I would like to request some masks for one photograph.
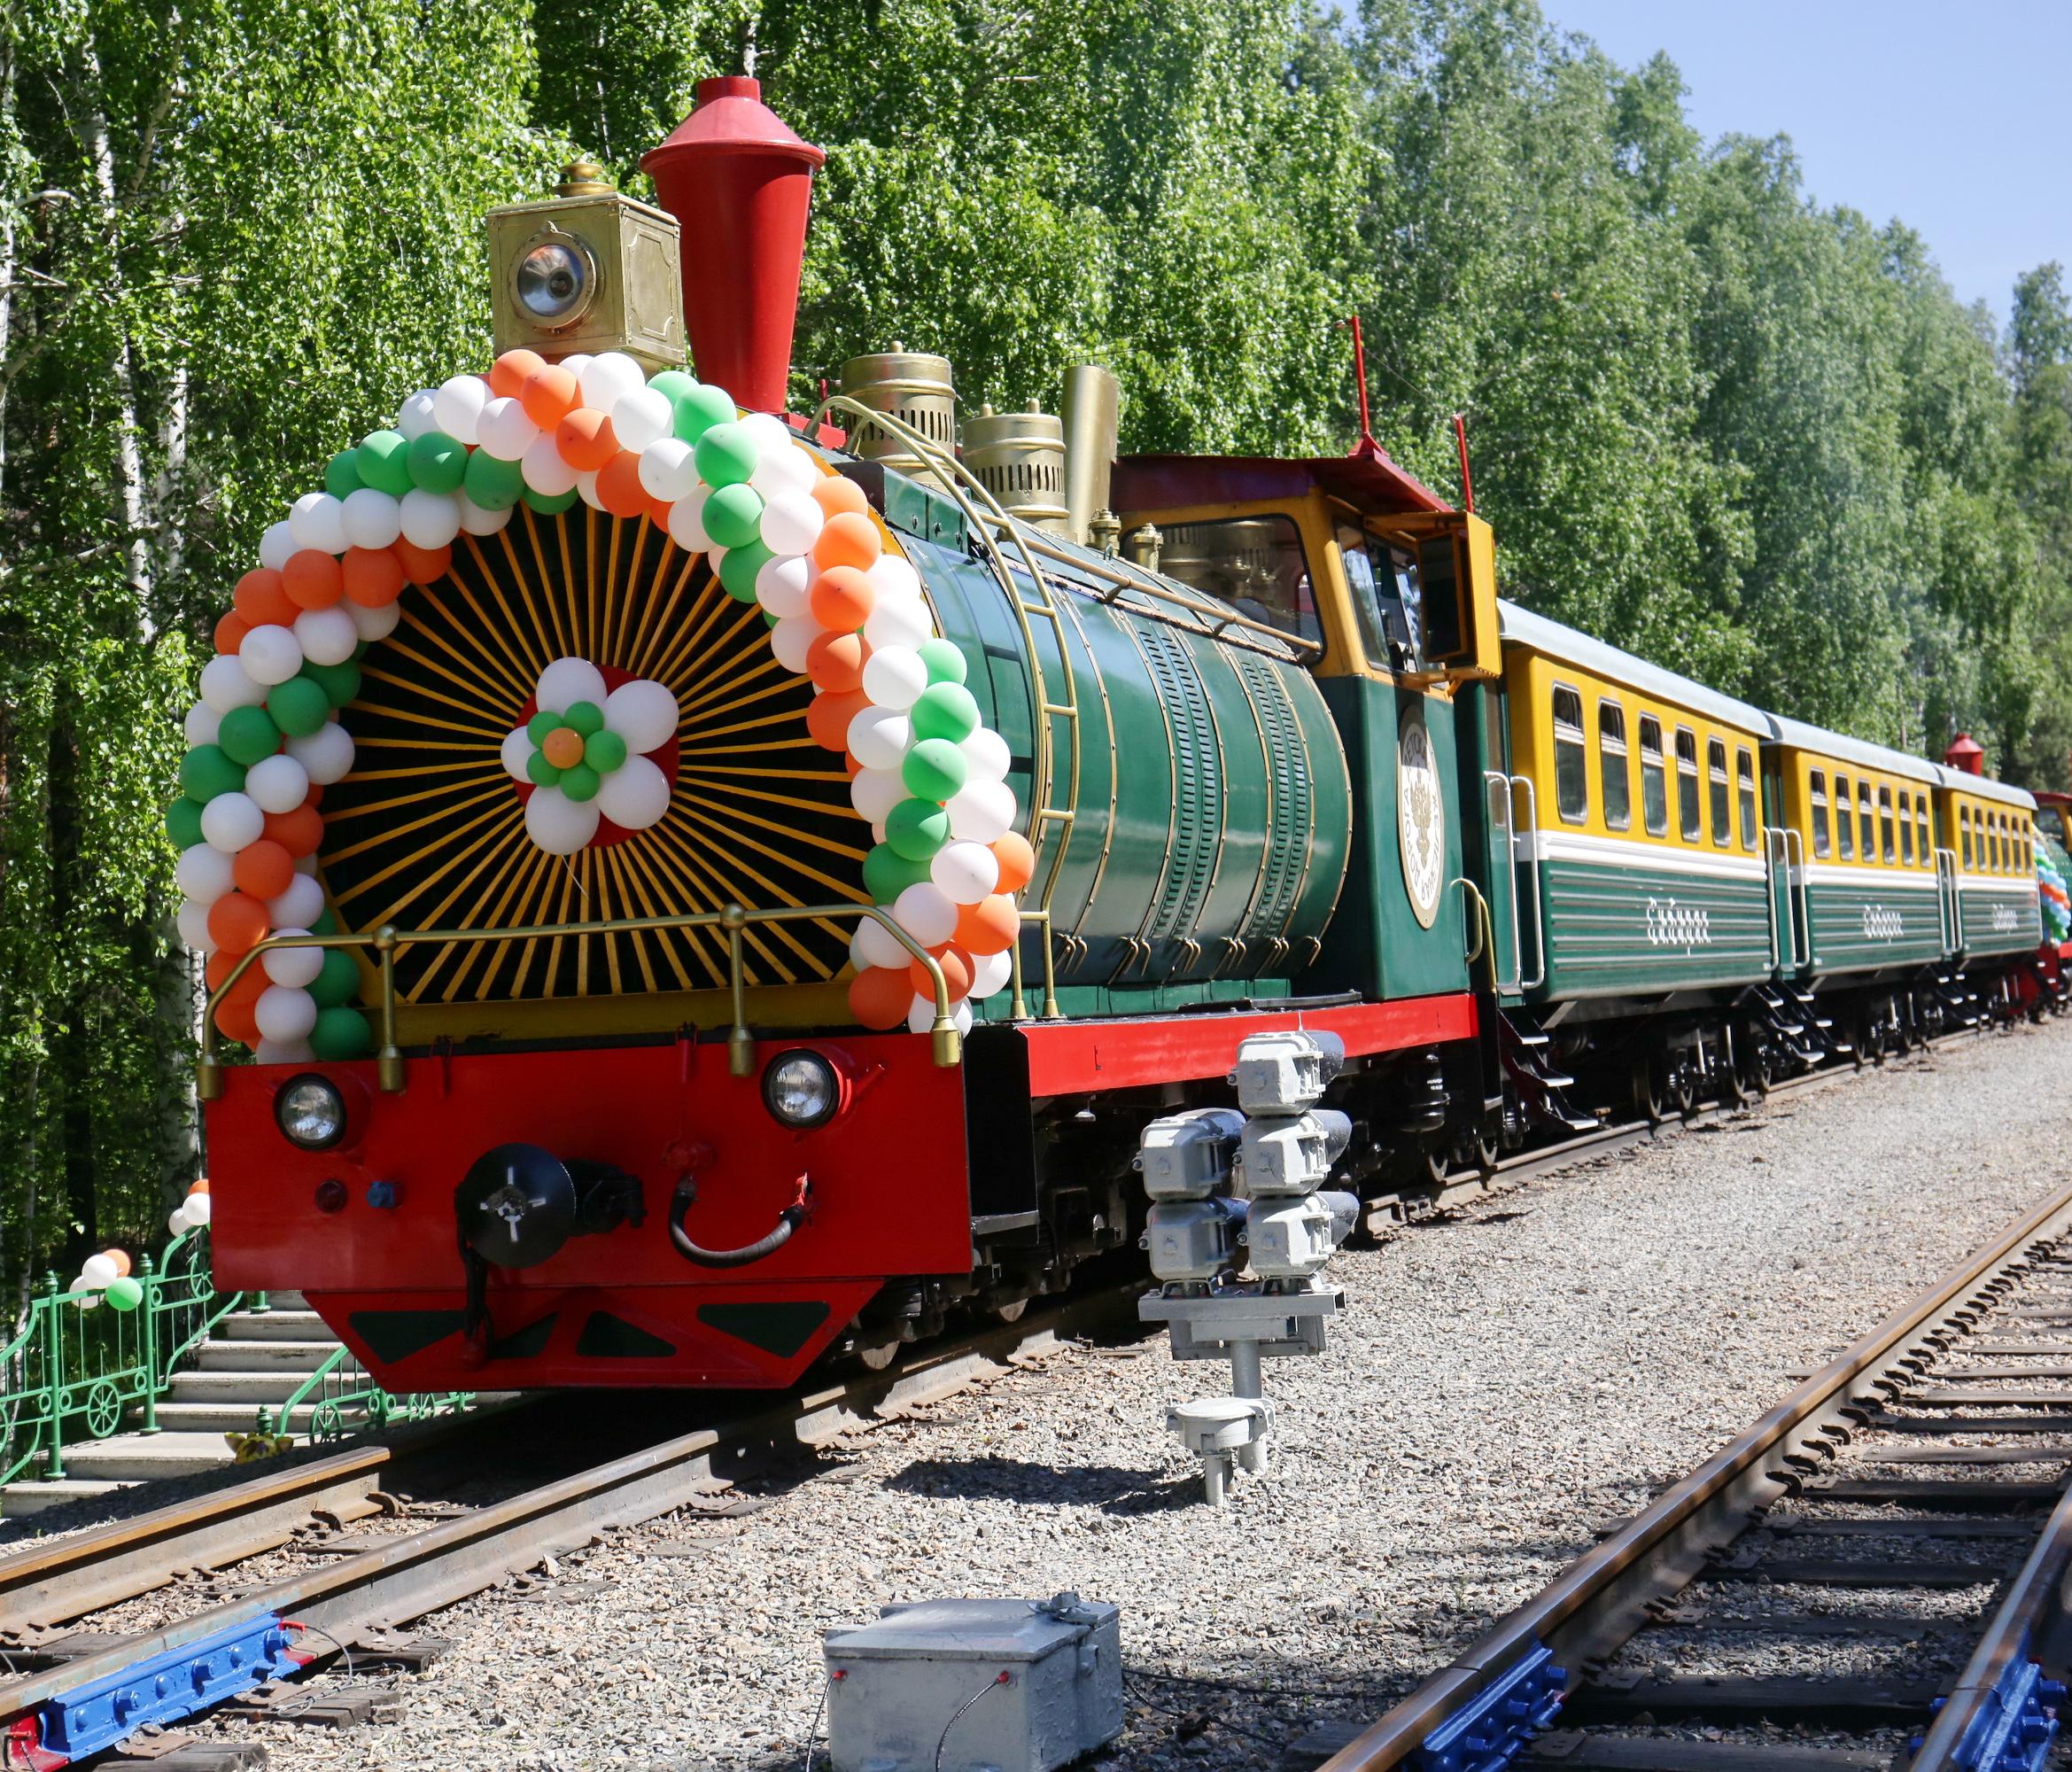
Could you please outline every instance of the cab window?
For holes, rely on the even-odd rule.
[[[1653,716],[1641,716],[1639,728],[1644,823],[1649,835],[1663,836],[1668,833],[1668,816],[1666,779],[1660,721]]]
[[[1757,846],[1758,830],[1756,784],[1753,752],[1746,747],[1736,747],[1736,783],[1742,849],[1752,852]]]
[[[1688,727],[1678,727],[1675,737],[1680,834],[1685,842],[1696,843],[1700,838],[1702,823],[1696,734]]]
[[[1335,532],[1362,643],[1370,663],[1384,669],[1415,669],[1422,663],[1422,596],[1416,562],[1411,555],[1348,523],[1339,521]]]
[[[1889,787],[1881,787],[1877,793],[1882,857],[1886,866],[1893,865],[1897,861],[1892,789]]]
[[[1838,853],[1843,859],[1853,859],[1855,851],[1850,781],[1846,777],[1837,774],[1835,779],[1835,828]]]
[[[1873,807],[1873,791],[1869,782],[1859,781],[1858,787],[1858,804],[1860,857],[1867,864],[1876,860],[1876,851]]]
[[[1912,867],[1914,860],[1914,841],[1912,794],[1902,790],[1897,798],[1898,833],[1900,840],[1901,860],[1905,866]]]
[[[1585,823],[1588,810],[1586,742],[1580,694],[1572,688],[1556,685],[1553,692],[1553,722],[1557,804],[1560,818],[1571,823]]]
[[[1960,867],[1968,871],[1973,864],[1972,828],[1971,812],[1969,806],[1960,806],[1959,810],[1959,828],[1960,848]]]
[[[1916,822],[1920,865],[1926,868],[1935,866],[1934,848],[1931,833],[1928,796],[1924,793],[1916,803]]]
[[[1269,515],[1177,525],[1161,556],[1162,571],[1193,587],[1222,600],[1249,619],[1314,642],[1323,641],[1311,577],[1297,524],[1287,516]]]
[[[1820,769],[1812,769],[1809,775],[1809,794],[1812,848],[1815,858],[1826,859],[1830,853],[1829,804],[1826,773]]]
[[[1722,740],[1713,739],[1709,742],[1707,755],[1710,789],[1712,843],[1722,848],[1729,846],[1732,841],[1729,789],[1726,746]]]
[[[1626,736],[1625,711],[1618,703],[1605,699],[1600,701],[1598,714],[1601,785],[1605,821],[1608,828],[1623,831],[1630,828],[1630,769]]]
[[[1994,831],[1995,872],[2007,873],[2007,849],[2005,815],[1995,813],[1993,817]]]

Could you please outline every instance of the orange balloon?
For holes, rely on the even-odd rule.
[[[323,835],[323,821],[314,806],[306,802],[303,805],[285,813],[266,813],[264,820],[264,837],[283,846],[294,859],[314,854],[321,845]]]
[[[883,547],[877,527],[866,514],[851,510],[831,516],[813,547],[811,557],[822,570],[846,565],[866,570],[880,557]]]
[[[205,1176],[198,1178],[190,1185],[187,1192],[190,1196],[197,1194],[206,1194],[209,1191],[209,1179]]]
[[[237,890],[262,901],[276,898],[287,890],[294,876],[293,859],[283,846],[263,837],[238,851],[233,862],[233,878]]]
[[[262,963],[255,960],[239,975],[225,998],[225,1002],[243,1006],[253,1005],[270,983]],[[240,958],[240,954],[218,952],[209,957],[205,974],[210,992],[220,990]]]
[[[225,1038],[250,1047],[256,1047],[261,1038],[252,1004],[226,1000],[217,1007],[215,1017],[217,1027]]]
[[[217,899],[210,908],[207,919],[208,934],[220,950],[240,955],[268,934],[269,924],[265,904],[254,897],[236,890]]]
[[[325,784],[313,782],[308,785],[304,804],[314,808],[321,805],[325,793]]]
[[[580,471],[601,471],[620,449],[608,416],[594,408],[578,407],[563,416],[554,430],[557,451],[568,464]]]
[[[566,769],[582,761],[585,750],[585,742],[581,734],[569,727],[562,727],[550,732],[540,748],[550,764],[558,768]]]
[[[516,394],[526,415],[541,431],[551,430],[581,401],[577,376],[559,365],[545,364],[527,377]]]
[[[666,532],[672,507],[671,503],[649,498],[645,501],[644,514],[656,527]]]
[[[1003,893],[996,893],[972,905],[960,907],[956,928],[955,942],[972,955],[983,957],[1005,952],[1013,943],[1019,932],[1019,913],[1011,898]]]
[[[849,985],[848,997],[851,1012],[858,1022],[867,1028],[884,1031],[904,1024],[914,995],[907,968],[874,967],[859,971]]]
[[[969,992],[974,976],[974,968],[970,955],[952,944],[945,944],[928,950],[940,965],[950,999],[953,1004]],[[927,968],[919,960],[909,962],[908,973],[913,993],[933,1003],[934,985]]]
[[[407,580],[401,563],[391,548],[369,549],[354,547],[348,549],[340,564],[344,597],[356,605],[369,608],[383,607],[399,598]]]
[[[824,693],[815,697],[807,711],[807,724],[811,735],[820,747],[831,752],[846,754],[848,728],[857,714],[867,705],[867,698],[859,688],[845,691]]]
[[[391,550],[400,563],[409,582],[427,587],[446,575],[451,567],[452,549],[450,544],[434,548],[421,548],[405,539],[400,539],[391,546]]]
[[[598,473],[596,490],[599,500],[608,512],[619,518],[632,519],[641,516],[650,501],[639,476],[639,458],[630,451],[621,450],[610,457]]]
[[[103,1252],[115,1266],[119,1276],[127,1275],[132,1271],[132,1261],[127,1251],[118,1247],[110,1247]]]
[[[320,549],[301,549],[291,556],[281,572],[288,598],[300,610],[312,610],[329,607],[338,602],[344,595],[343,571],[337,557]]]
[[[811,494],[827,517],[847,513],[861,515],[867,513],[869,507],[866,496],[856,483],[837,474],[824,476],[818,479],[811,490]]]
[[[843,758],[843,766],[846,774],[852,780],[860,773],[863,766],[853,755],[847,750],[845,742]]]
[[[257,568],[241,576],[234,595],[234,606],[249,625],[291,625],[299,610],[288,595],[282,572],[271,569]]]
[[[833,633],[850,633],[861,628],[871,614],[874,600],[873,591],[863,571],[852,566],[834,566],[820,573],[809,592],[809,606],[815,621]]]
[[[213,639],[216,651],[221,654],[234,656],[237,653],[244,639],[250,633],[252,625],[234,607],[220,617],[213,629]]]
[[[516,397],[519,395],[527,379],[536,371],[547,366],[545,360],[535,352],[521,348],[505,352],[495,360],[487,377],[492,396]]]
[[[808,676],[818,688],[829,694],[842,694],[858,688],[866,649],[859,633],[823,633],[809,645],[806,662]]]
[[[1020,833],[1009,831],[989,846],[999,866],[998,892],[1010,895],[1026,886],[1033,875],[1035,859],[1032,847]]]

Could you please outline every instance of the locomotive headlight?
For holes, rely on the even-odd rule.
[[[304,1150],[319,1151],[335,1146],[345,1135],[347,1121],[345,1104],[339,1089],[324,1076],[307,1073],[291,1079],[275,1095],[275,1112],[278,1129],[291,1143]]]
[[[594,269],[587,253],[571,242],[550,241],[532,247],[519,261],[516,275],[516,289],[520,306],[535,320],[556,325],[570,323],[587,307],[595,291]]]
[[[764,1101],[773,1117],[784,1125],[801,1130],[820,1126],[832,1118],[842,1104],[841,1081],[833,1065],[820,1054],[802,1049],[780,1053],[766,1068],[763,1081]]]

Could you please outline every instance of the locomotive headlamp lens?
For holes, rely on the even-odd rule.
[[[782,1124],[799,1129],[817,1127],[832,1118],[841,1102],[840,1083],[833,1066],[819,1053],[801,1050],[779,1054],[765,1069],[763,1085],[764,1099],[770,1112]]]
[[[346,1125],[345,1106],[338,1088],[320,1075],[302,1075],[289,1081],[276,1094],[275,1105],[276,1123],[284,1138],[301,1149],[316,1151],[330,1148],[343,1138]]]
[[[532,248],[520,262],[516,275],[516,291],[520,303],[533,318],[548,322],[563,322],[574,316],[589,300],[592,284],[591,268],[586,257],[570,245],[549,242]]]

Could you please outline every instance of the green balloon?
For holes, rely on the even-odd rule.
[[[561,494],[547,494],[527,486],[522,495],[524,502],[536,512],[544,515],[557,515],[569,509],[577,501],[579,495],[574,487]]]
[[[905,888],[930,878],[929,863],[907,859],[886,843],[874,845],[865,859],[862,871],[865,887],[873,903],[890,905]]]
[[[104,1300],[110,1308],[118,1312],[126,1313],[136,1309],[144,1299],[144,1290],[139,1281],[131,1275],[123,1274],[110,1281],[103,1291]]]
[[[751,486],[739,483],[717,486],[702,506],[702,524],[712,540],[725,548],[741,548],[759,540],[764,500]]]
[[[538,787],[549,787],[563,784],[563,771],[548,760],[543,750],[535,750],[526,759],[526,768],[529,778]]]
[[[691,374],[680,369],[671,369],[659,372],[647,384],[650,390],[661,394],[673,404],[695,390],[701,385]]]
[[[282,731],[263,706],[240,706],[225,714],[219,724],[218,745],[235,763],[249,766],[280,750]]]
[[[201,827],[201,805],[193,799],[182,796],[167,807],[165,820],[167,831],[175,846],[183,851],[204,842]]]
[[[601,784],[598,772],[586,763],[578,763],[561,772],[561,778],[558,784],[562,791],[571,802],[583,803],[594,798]]]
[[[713,424],[696,441],[695,457],[699,476],[713,488],[746,482],[753,472],[758,457],[753,433],[737,421]]]
[[[527,734],[535,746],[543,745],[549,735],[563,725],[563,717],[558,711],[543,709],[535,713],[527,723]]]
[[[604,727],[603,710],[594,703],[585,700],[571,703],[562,717],[562,723],[586,738],[602,730]]]
[[[204,804],[219,795],[242,790],[246,772],[221,746],[212,743],[193,747],[180,764],[179,779],[186,797]]]
[[[467,457],[462,486],[469,498],[478,506],[490,510],[502,510],[513,506],[525,488],[519,462],[501,460],[479,448]]]
[[[910,749],[902,766],[902,779],[910,794],[920,799],[939,803],[949,800],[964,787],[967,771],[967,762],[958,745],[944,738],[921,739]]]
[[[365,1015],[357,1008],[343,1005],[321,1008],[309,1040],[317,1059],[334,1061],[362,1056],[372,1045],[372,1030]]]
[[[627,754],[625,741],[616,733],[601,729],[586,737],[585,763],[601,774],[617,768],[625,763]]]
[[[435,430],[420,435],[407,445],[407,470],[413,484],[420,489],[440,494],[452,493],[461,488],[468,465],[468,453],[464,446],[446,433]]]
[[[358,697],[363,679],[359,665],[350,661],[330,665],[306,661],[298,675],[316,684],[322,691],[329,704],[335,708],[343,708]]]
[[[324,479],[325,490],[334,497],[342,500],[354,491],[362,488],[362,483],[356,463],[357,450],[347,449],[332,455],[326,468]]]
[[[309,928],[313,934],[324,935],[338,933],[340,927],[335,912],[327,905]]]
[[[917,699],[909,713],[914,734],[920,739],[942,739],[958,745],[976,730],[981,719],[974,698],[962,686],[949,682],[934,683]]]
[[[940,638],[932,638],[923,642],[917,650],[927,670],[930,683],[965,684],[967,675],[967,664],[960,649],[951,641]]]
[[[315,668],[305,664],[303,673],[270,688],[266,699],[266,711],[280,731],[291,736],[306,736],[318,731],[326,722],[330,704],[324,685],[307,673]]]
[[[773,628],[779,618],[775,614],[766,609],[760,609],[759,612],[765,624],[766,627]]]
[[[696,445],[713,427],[736,423],[739,412],[730,396],[723,389],[693,381],[685,392],[670,393],[674,408],[674,431],[680,439]],[[656,386],[664,378],[659,377],[648,385]]]
[[[730,596],[744,604],[754,604],[757,595],[757,579],[763,564],[772,557],[771,550],[759,541],[752,541],[746,545],[726,549],[722,557],[719,571],[721,584]]]
[[[408,463],[408,443],[399,431],[385,430],[369,434],[356,449],[354,465],[361,484],[400,498],[414,488]]]
[[[320,973],[307,988],[320,1007],[330,1007],[347,1003],[358,993],[359,979],[357,968],[345,951],[338,949],[324,950]]]
[[[912,797],[895,804],[886,820],[887,843],[904,859],[915,862],[927,862],[949,838],[949,815],[940,804]]]

